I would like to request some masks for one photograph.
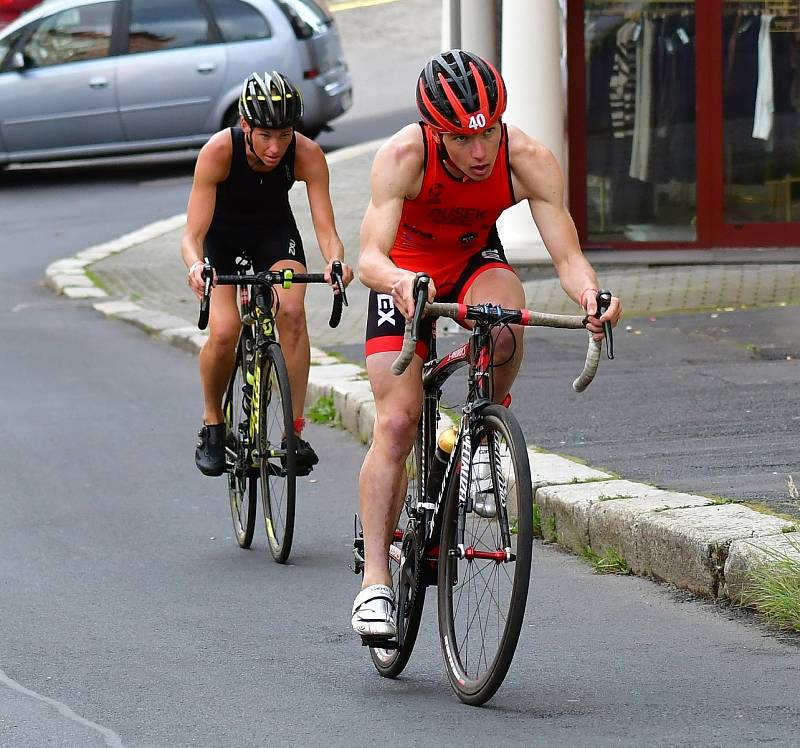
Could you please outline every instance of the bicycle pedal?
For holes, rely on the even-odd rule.
[[[377,637],[362,637],[362,646],[365,646],[373,648],[388,650],[399,650],[399,643],[397,639],[388,639]]]

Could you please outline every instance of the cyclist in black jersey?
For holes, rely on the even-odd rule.
[[[182,257],[188,268],[188,284],[199,298],[203,290],[203,258],[207,256],[216,270],[224,275],[234,272],[236,257],[247,256],[256,272],[276,268],[290,268],[298,272],[307,272],[304,250],[287,195],[295,180],[305,182],[317,241],[326,264],[325,277],[330,283],[332,262],[341,261],[346,285],[352,278],[352,269],[344,263],[344,248],[336,230],[329,189],[329,173],[325,157],[318,144],[293,129],[302,117],[302,96],[296,87],[276,70],[263,76],[254,73],[245,80],[239,102],[240,126],[226,129],[213,135],[199,153],[188,205],[187,225],[182,238]],[[199,433],[195,458],[198,468],[206,475],[222,475],[225,467],[225,428],[221,402],[234,362],[236,344],[241,324],[233,286],[214,287],[209,323],[209,337],[199,356],[204,403],[203,425]],[[308,473],[319,459],[309,443],[300,437],[304,424],[303,414],[310,360],[310,347],[304,310],[305,287],[299,284],[289,289],[276,289],[280,304],[277,316],[278,332],[289,374],[298,448],[297,469]]]

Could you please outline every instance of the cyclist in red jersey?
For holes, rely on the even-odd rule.
[[[422,122],[402,128],[377,151],[371,173],[371,198],[361,229],[360,280],[371,289],[365,360],[377,408],[373,441],[362,466],[359,489],[365,556],[363,585],[353,604],[352,627],[362,636],[391,638],[397,634],[387,553],[402,508],[405,489],[405,462],[414,440],[422,402],[421,369],[426,347],[422,342],[409,369],[397,378],[389,368],[400,349],[405,319],[414,315],[413,285],[417,271],[430,275],[429,301],[458,301],[469,304],[492,303],[515,309],[526,306],[522,284],[505,258],[494,223],[505,209],[526,199],[565,292],[590,315],[596,313],[597,276],[582,252],[573,222],[564,204],[564,182],[554,154],[527,134],[500,121],[507,101],[504,81],[491,64],[471,53],[456,49],[434,56],[419,75],[416,97]],[[523,356],[522,329],[511,326],[496,334],[494,349],[494,393],[497,403],[507,397]],[[587,328],[600,340],[604,321],[616,324],[622,309],[616,296],[607,311]]]

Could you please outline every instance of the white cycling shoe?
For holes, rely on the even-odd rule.
[[[355,632],[363,637],[389,639],[396,637],[397,633],[395,620],[394,599],[393,589],[385,585],[377,584],[368,586],[359,592],[354,601],[352,612],[352,626]]]

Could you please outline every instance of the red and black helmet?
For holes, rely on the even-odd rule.
[[[458,49],[453,49],[438,55],[428,62],[419,77],[416,95],[416,104],[423,120],[435,130],[461,135],[476,134],[494,125],[504,112],[506,105],[506,89],[502,77],[492,65],[477,55]]]

